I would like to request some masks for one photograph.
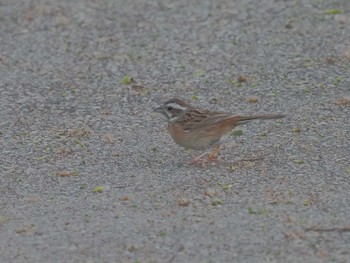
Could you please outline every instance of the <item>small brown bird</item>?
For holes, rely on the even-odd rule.
[[[214,160],[216,154],[219,150],[220,145],[230,136],[232,129],[239,125],[243,124],[255,119],[277,119],[285,117],[285,115],[281,114],[258,115],[252,116],[239,116],[221,112],[215,112],[203,109],[196,108],[179,99],[175,98],[167,101],[154,110],[161,113],[167,118],[168,124],[168,129],[174,141],[179,145],[187,149],[200,150],[207,150],[213,147],[216,147],[207,160]],[[201,158],[208,152],[206,152],[201,155],[194,159],[193,159],[191,163],[199,163],[203,164],[203,160]]]

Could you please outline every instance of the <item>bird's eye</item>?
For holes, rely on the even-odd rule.
[[[172,111],[173,109],[173,107],[169,106],[168,106],[167,110]]]

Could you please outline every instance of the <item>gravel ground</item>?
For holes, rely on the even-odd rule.
[[[350,262],[350,165],[349,161],[350,65],[350,0],[264,0],[177,1],[47,0],[0,0],[0,262]],[[281,121],[257,121],[240,127],[242,136],[231,136],[220,153],[219,162],[204,169],[186,165],[192,153],[176,145],[167,133],[165,120],[151,109],[171,97],[180,97],[200,107],[242,114],[284,113],[288,116]]]

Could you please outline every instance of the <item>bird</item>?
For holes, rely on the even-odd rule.
[[[168,125],[168,130],[173,140],[179,145],[187,149],[205,151],[204,153],[193,159],[190,163],[195,164],[204,164],[205,162],[215,160],[221,144],[230,136],[231,132],[236,126],[247,123],[252,120],[258,120],[279,119],[286,116],[283,114],[271,114],[246,116],[236,115],[224,112],[220,112],[212,111],[195,107],[182,100],[177,98],[168,100],[156,108],[155,107],[154,111],[162,114],[166,118]],[[208,150],[214,147],[214,149],[207,159],[203,158],[204,154],[208,154]]]

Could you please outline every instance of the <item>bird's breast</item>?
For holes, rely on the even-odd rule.
[[[217,134],[203,130],[184,130],[180,124],[169,124],[168,129],[174,141],[179,145],[187,149],[199,150],[203,150],[207,149],[212,146],[221,143],[221,134]],[[227,137],[230,135],[228,133]]]

